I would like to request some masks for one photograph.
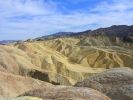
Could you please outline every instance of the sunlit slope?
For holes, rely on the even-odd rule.
[[[78,81],[80,81],[93,74],[101,72],[109,68],[120,67],[128,67],[132,68],[133,62],[133,52],[131,44],[125,43],[120,42],[122,41],[112,41],[108,38],[107,37],[103,38],[103,37],[99,38],[99,37],[95,38],[87,37],[84,37],[80,38],[59,38],[50,40],[38,41],[26,42],[9,45],[1,45],[0,48],[0,70],[2,71],[20,75],[25,76],[30,76],[37,79],[50,82],[54,84],[59,84],[72,85],[76,83]]]
[[[105,69],[97,68],[98,69],[87,67],[84,68],[84,67],[78,64],[73,64],[69,62],[67,57],[56,51],[48,47],[42,42],[35,42],[31,43],[25,43],[17,44],[14,46],[0,46],[0,59],[1,70],[7,72],[12,72],[10,73],[26,76],[30,76],[34,78],[41,79],[39,80],[47,81],[51,82],[55,84],[62,84],[71,85],[76,83],[77,81],[82,80],[86,77],[93,74],[103,71]]]
[[[54,49],[61,53],[67,57],[68,57],[69,62],[73,63],[74,64],[79,64],[84,67],[99,68],[108,68],[121,67],[125,66],[127,67],[131,67],[132,69],[133,61],[133,51],[132,44],[126,43],[124,43],[119,40],[115,39],[115,41],[111,40],[107,37],[100,37],[94,38],[91,37],[87,38],[67,38],[63,38],[51,40],[49,40],[45,43],[48,45],[53,49]]]

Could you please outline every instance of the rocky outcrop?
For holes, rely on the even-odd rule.
[[[27,92],[24,94],[20,96],[33,96],[41,98],[44,100],[111,100],[111,99],[99,92],[95,90],[88,88],[83,88],[71,87],[61,86],[57,86],[57,87],[46,89],[38,89]]]
[[[108,96],[114,100],[133,100],[133,70],[129,68],[113,68],[115,69],[111,69],[99,74],[93,76],[86,79],[82,81],[77,83],[75,86],[82,87],[87,87],[95,89],[99,91],[100,91]]]

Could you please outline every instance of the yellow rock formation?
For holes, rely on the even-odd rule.
[[[102,39],[84,38],[59,38],[55,39],[42,41],[28,42],[20,43],[9,45],[1,45],[0,48],[0,70],[11,73],[24,76],[30,76],[37,79],[50,82],[54,84],[70,85],[74,85],[77,81],[81,81],[85,79],[85,78],[94,74],[99,73],[109,68],[120,67],[128,67],[132,68],[133,62],[133,49],[126,47],[122,45],[118,46],[119,45],[114,45],[108,38]]]

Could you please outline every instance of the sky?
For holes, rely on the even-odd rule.
[[[0,40],[19,40],[38,37],[58,32],[70,32],[70,31],[74,32],[83,31],[91,29],[94,29],[102,27],[107,27],[113,25],[132,25],[133,23],[133,0],[0,0]]]

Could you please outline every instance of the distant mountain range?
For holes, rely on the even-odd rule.
[[[89,30],[81,32],[60,32],[53,34],[45,36],[43,36],[35,39],[37,40],[50,39],[62,37],[66,37],[81,36],[96,36],[100,35],[113,36],[123,38],[128,38],[130,37],[132,41],[133,33],[133,25],[129,26],[125,25],[113,25],[113,26],[105,28],[101,28],[94,30]]]
[[[35,39],[50,39],[54,38],[63,37],[70,36],[75,34],[77,33],[71,32],[59,32],[54,34],[43,36]]]
[[[110,36],[122,38],[124,41],[133,42],[133,25],[129,26],[125,25],[113,25],[113,26],[105,28],[101,28],[94,30],[88,30],[81,32],[60,32],[53,34],[40,37],[34,39],[32,40],[36,40],[40,41],[38,40],[52,39],[62,37],[74,37],[89,36],[98,36],[102,35],[106,36]],[[0,44],[7,44],[11,43],[18,42],[18,40],[2,40],[4,41],[0,41]]]
[[[110,27],[104,28],[100,28],[96,30],[92,31],[91,30],[89,34],[94,35],[106,35],[111,36],[124,37],[133,36],[133,24],[132,26],[122,25],[117,25],[119,26],[115,25]]]

